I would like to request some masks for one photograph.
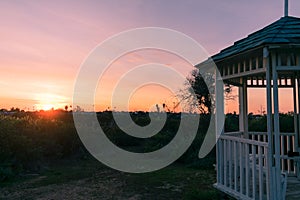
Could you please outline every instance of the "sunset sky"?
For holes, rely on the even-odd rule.
[[[249,34],[279,19],[283,14],[283,0],[254,0],[250,1],[234,0],[189,0],[185,1],[175,0],[115,0],[105,1],[97,0],[67,1],[13,0],[11,1],[0,1],[0,89],[0,108],[18,107],[25,110],[34,110],[54,108],[62,108],[66,105],[72,105],[73,87],[81,65],[89,54],[97,45],[113,35],[129,29],[144,27],[162,27],[176,30],[190,36],[203,46],[211,56],[222,49],[245,37]],[[105,98],[112,90],[122,71],[134,66],[151,62],[158,62],[178,70],[183,74],[188,75],[190,69],[186,63],[175,56],[167,53],[151,50],[135,52],[121,58],[115,62],[99,83],[104,85],[105,89],[97,92],[95,106],[97,110],[104,110],[110,107],[109,98]],[[129,110],[148,110],[156,103],[166,103],[172,107],[174,96],[171,91],[156,85],[149,85],[136,90],[129,102]],[[265,109],[263,92],[256,91],[254,96],[250,90],[249,105],[249,111],[257,113],[260,108]],[[290,0],[289,14],[300,18],[300,1]],[[281,91],[281,106],[280,111],[287,111],[292,109],[288,100],[282,99],[290,94],[290,90]],[[237,111],[237,103],[227,102],[227,112]],[[122,103],[110,109],[125,110],[127,106]],[[123,83],[124,91],[127,87],[127,83]],[[168,75],[156,72],[160,75],[164,75],[168,79]],[[87,106],[86,111],[93,108]],[[253,103],[257,101],[262,103]]]

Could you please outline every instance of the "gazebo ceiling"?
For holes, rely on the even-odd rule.
[[[251,34],[247,36],[247,37],[236,42],[231,46],[222,50],[217,54],[211,57],[215,62],[220,61],[228,57],[234,56],[234,55],[245,52],[249,50],[268,45],[280,44],[293,45],[300,45],[300,18],[288,16],[285,17],[283,17],[262,29]]]

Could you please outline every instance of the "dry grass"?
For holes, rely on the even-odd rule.
[[[14,182],[0,189],[0,199],[67,199],[99,199],[103,200],[108,199],[124,200],[130,199],[132,200],[147,199],[215,199],[219,197],[218,192],[212,188],[215,178],[215,172],[212,170],[202,170],[179,165],[173,165],[161,170],[155,172],[143,174],[131,174],[119,172],[108,168],[99,163],[94,160],[87,160],[83,161],[65,161],[61,163],[57,163],[41,174],[27,178],[23,180]]]

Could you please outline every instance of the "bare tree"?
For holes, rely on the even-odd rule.
[[[194,69],[190,74],[183,89],[180,90],[177,95],[180,100],[180,103],[183,103],[186,108],[191,112],[197,111],[201,113],[207,114],[211,114],[214,108],[215,96],[215,74],[208,72],[201,74],[198,69]],[[226,99],[234,99],[235,97],[231,95],[232,87],[229,85],[225,85],[224,91]]]

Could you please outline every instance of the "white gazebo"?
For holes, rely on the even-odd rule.
[[[268,199],[272,200],[285,199],[300,199],[300,188],[294,186],[300,184],[299,175],[299,167],[300,157],[296,154],[299,152],[300,120],[299,112],[300,108],[300,18],[290,17],[287,12],[287,0],[286,3],[285,16],[262,29],[237,42],[212,57],[220,73],[220,77],[216,78],[217,82],[221,80],[225,83],[239,87],[239,132],[223,132],[219,138],[217,145],[217,182],[213,185],[218,189],[238,199]],[[267,126],[267,132],[252,132],[248,131],[248,113],[247,88],[263,88],[266,94]],[[293,105],[294,123],[290,126],[294,126],[294,131],[289,133],[280,132],[278,92],[282,88],[292,88],[293,94]],[[217,115],[224,115],[224,103],[217,104],[216,111]],[[224,97],[223,92],[216,93],[216,102],[224,102]],[[220,130],[220,124],[216,123],[216,129]],[[196,66],[201,68],[205,62]],[[294,184],[289,186],[290,181]],[[299,192],[293,190],[295,187]]]

